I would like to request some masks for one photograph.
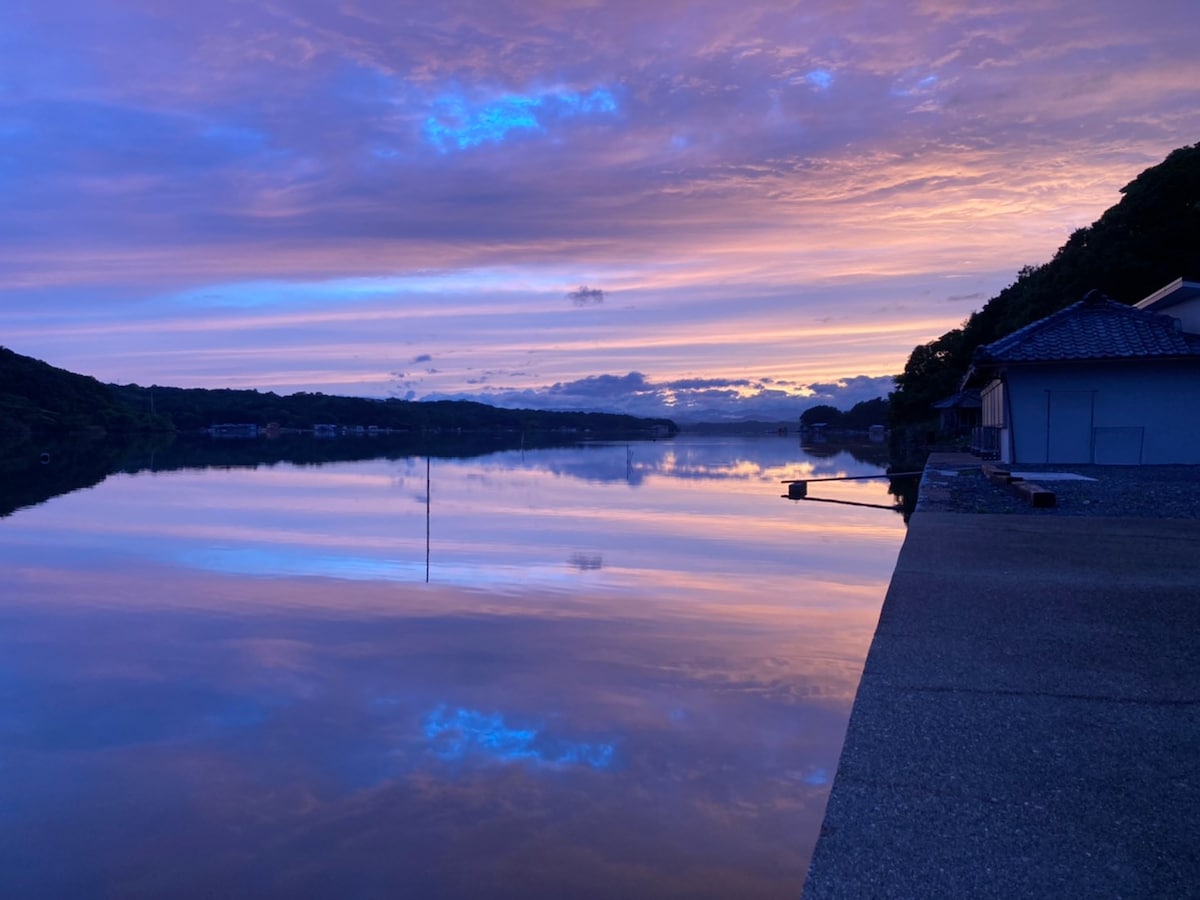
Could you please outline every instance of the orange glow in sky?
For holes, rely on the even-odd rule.
[[[912,347],[954,327],[1030,265],[1048,261],[1073,230],[1095,220],[1139,172],[1200,135],[1200,5],[1174,2],[1019,0],[1002,5],[884,0],[869,15],[844,2],[494,3],[456,12],[439,4],[369,0],[351,4],[240,5],[236,18],[209,4],[176,5],[165,19],[135,4],[114,17],[81,0],[9,5],[0,11],[0,31],[11,39],[0,61],[0,235],[0,334],[10,349],[112,382],[425,398],[471,397],[499,404],[715,417],[792,417],[817,401],[845,407],[886,393]]]

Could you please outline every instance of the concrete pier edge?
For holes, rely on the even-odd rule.
[[[1200,893],[1200,520],[968,514],[944,511],[937,493],[961,459],[935,455],[930,458],[866,661],[820,835],[803,890],[803,898],[1186,897]]]

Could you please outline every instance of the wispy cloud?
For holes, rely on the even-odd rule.
[[[1095,219],[1137,172],[1200,134],[1200,64],[1189,41],[1200,26],[1200,6],[1104,1],[1067,12],[1059,1],[887,3],[867,10],[838,3],[639,2],[439,4],[395,3],[241,5],[235,18],[220,4],[184,4],[164,16],[70,0],[0,8],[0,240],[0,328],[17,349],[112,380],[212,380],[280,389],[388,390],[387,377],[424,351],[440,361],[411,391],[459,393],[484,370],[525,373],[510,388],[545,393],[598,372],[644,371],[655,383],[761,374],[802,385],[898,371],[910,347],[952,326],[1028,264],[1045,261],[1072,230]],[[211,364],[220,348],[230,348],[224,373]]]

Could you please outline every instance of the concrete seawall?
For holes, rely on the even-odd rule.
[[[933,898],[1030,897],[1200,897],[1200,520],[982,515],[938,511],[934,502],[912,516],[870,650],[820,836],[803,893],[805,899],[887,897]]]

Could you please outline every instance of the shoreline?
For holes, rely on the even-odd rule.
[[[1185,896],[1199,883],[1200,781],[1194,770],[1200,744],[1200,517],[1088,516],[1077,511],[962,512],[960,476],[943,475],[964,460],[937,453],[930,458],[864,668],[827,810],[803,891],[805,900],[842,897]]]

